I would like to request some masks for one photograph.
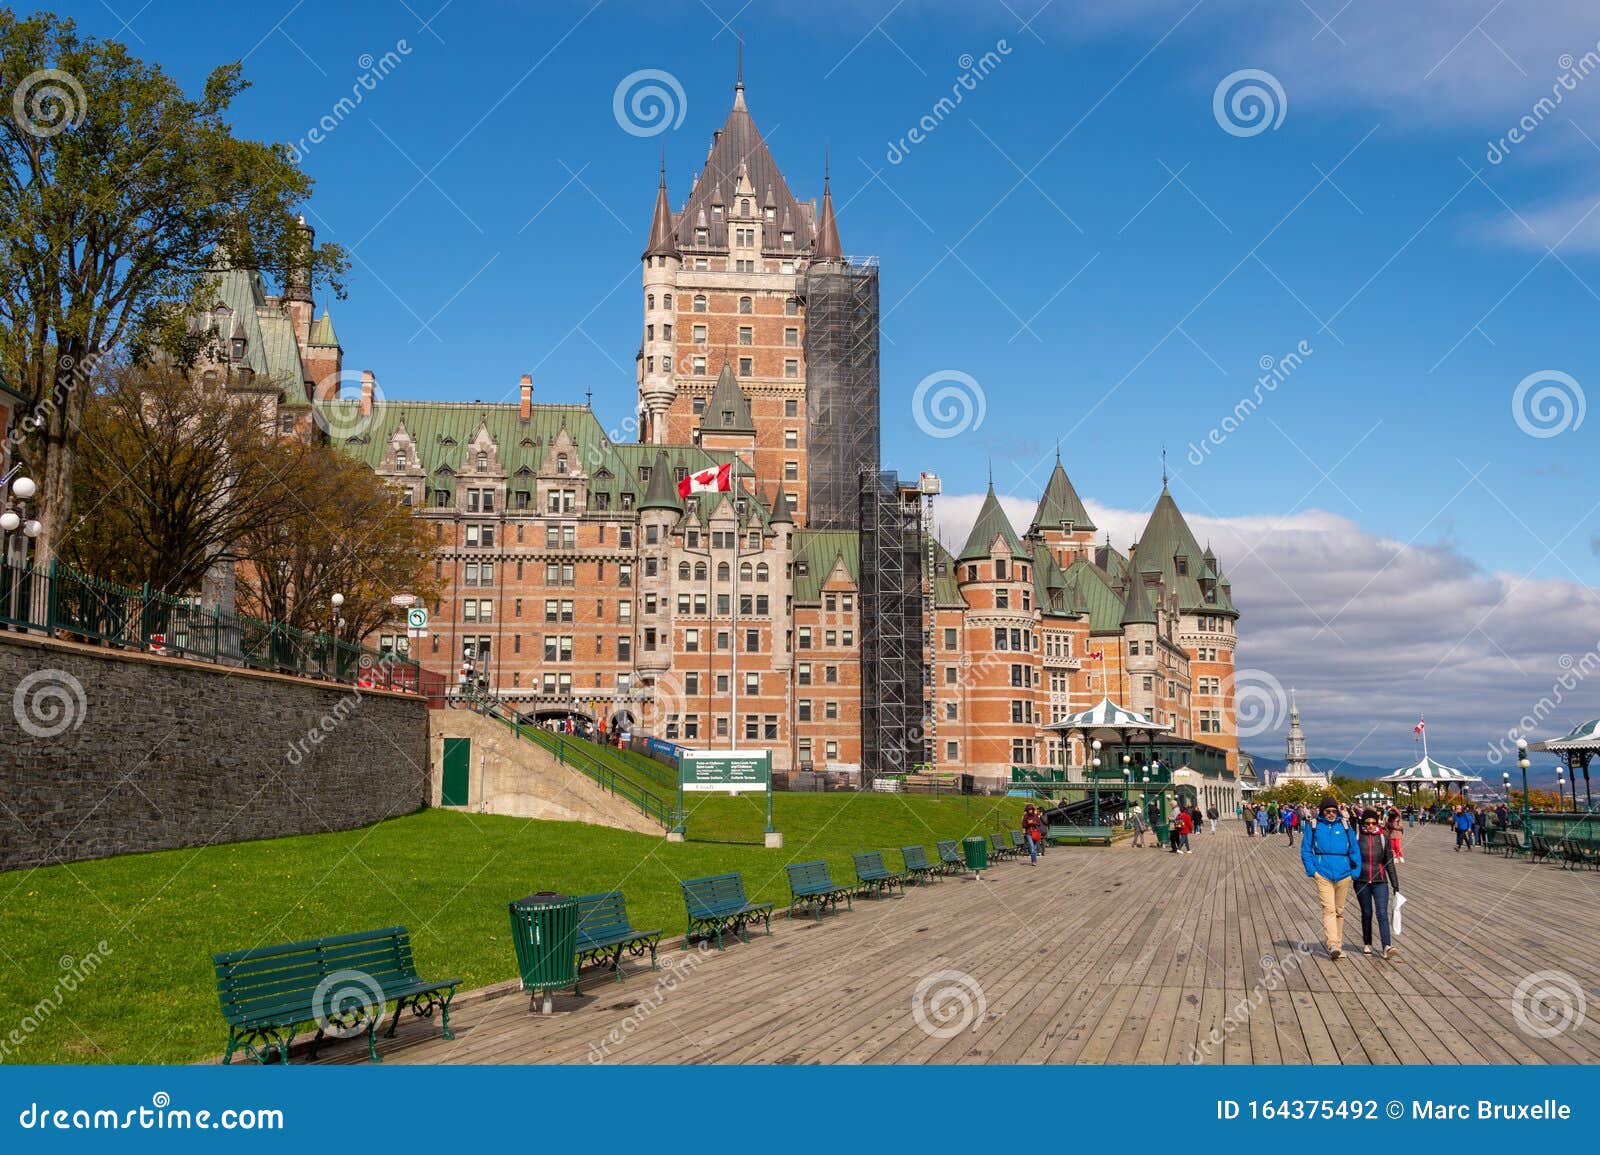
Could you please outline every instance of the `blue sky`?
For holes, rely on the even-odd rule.
[[[1408,710],[1459,721],[1446,746],[1483,763],[1485,717],[1511,724],[1599,642],[1595,440],[1572,408],[1599,376],[1592,336],[1600,303],[1600,214],[1591,188],[1600,163],[1600,76],[1577,76],[1600,37],[1600,20],[1575,2],[1269,3],[1148,0],[1122,5],[951,2],[595,4],[372,0],[368,3],[211,5],[115,0],[64,5],[92,34],[115,35],[195,88],[210,65],[243,55],[254,86],[235,109],[241,133],[298,142],[386,51],[399,61],[306,157],[319,233],[354,249],[349,299],[333,306],[349,367],[375,369],[389,398],[505,399],[528,371],[542,400],[578,400],[589,386],[608,425],[630,415],[640,320],[638,269],[662,146],[677,205],[732,99],[736,30],[744,34],[748,102],[798,197],[817,195],[828,149],[846,250],[882,261],[884,460],[904,470],[935,469],[946,478],[946,532],[959,536],[988,470],[1024,522],[1056,448],[1123,548],[1157,493],[1164,444],[1179,505],[1215,537],[1257,638],[1240,662],[1299,692],[1314,752],[1372,760],[1410,752]],[[912,403],[919,381],[951,371],[969,376],[984,412],[950,437],[929,436]],[[620,81],[641,69],[671,74],[674,129],[625,132],[612,106]],[[1243,69],[1264,73],[1275,126],[1264,130],[1215,111],[1219,82]],[[1570,405],[1555,436],[1512,409],[1519,382],[1547,372]],[[1262,362],[1298,350],[1301,362],[1222,440],[1196,450],[1255,387]],[[1566,75],[1562,98],[1495,164],[1485,154]],[[1600,714],[1600,695],[1578,687],[1560,706],[1569,713]],[[994,54],[954,109],[935,110],[986,53]],[[1276,749],[1282,714],[1275,695],[1261,747]],[[1398,719],[1369,733],[1364,717],[1380,707]],[[934,127],[908,148],[908,132],[927,115]]]

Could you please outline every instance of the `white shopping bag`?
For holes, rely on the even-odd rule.
[[[1391,917],[1391,934],[1397,936],[1401,933],[1402,925],[1402,909],[1407,900],[1404,895],[1397,892],[1395,896],[1394,908]]]

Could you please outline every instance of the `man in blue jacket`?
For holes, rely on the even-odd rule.
[[[1362,861],[1356,835],[1340,820],[1338,801],[1330,794],[1321,799],[1318,818],[1311,821],[1302,839],[1301,856],[1308,877],[1315,879],[1321,902],[1326,943],[1331,959],[1338,960],[1342,955],[1344,909]]]

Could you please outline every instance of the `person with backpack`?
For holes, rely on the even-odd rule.
[[[1217,830],[1217,825],[1220,815],[1217,806],[1213,803],[1207,810],[1206,815],[1209,825],[1209,832],[1215,834]]]
[[[1362,953],[1369,956],[1372,952],[1372,925],[1375,915],[1378,925],[1382,958],[1395,959],[1391,938],[1389,910],[1391,874],[1394,858],[1393,844],[1377,810],[1368,809],[1361,814],[1361,829],[1356,838],[1359,859],[1354,886],[1361,914],[1363,944]]]
[[[1456,805],[1451,822],[1452,826],[1456,833],[1455,851],[1459,852],[1464,846],[1471,850],[1471,835],[1474,825],[1474,819],[1472,813],[1468,810]]]
[[[1022,819],[1023,833],[1030,857],[1030,865],[1036,866],[1043,837],[1042,821],[1038,810],[1032,802],[1026,805]]]
[[[1357,837],[1339,818],[1339,803],[1331,794],[1322,798],[1319,807],[1320,818],[1310,820],[1302,842],[1301,855],[1307,877],[1315,880],[1321,904],[1326,943],[1330,958],[1336,960],[1342,957],[1343,921],[1345,907],[1355,879],[1361,872],[1362,856]],[[1387,924],[1387,906],[1384,919]]]
[[[1133,845],[1141,848],[1145,846],[1144,838],[1147,830],[1144,816],[1138,808],[1133,808],[1130,817],[1133,834]]]
[[[1281,814],[1280,823],[1285,834],[1289,845],[1293,847],[1295,829],[1298,823],[1298,809],[1285,807]]]
[[[1242,816],[1246,832],[1248,838],[1253,838],[1255,834],[1255,826],[1257,814],[1253,804],[1246,804],[1242,810]]]
[[[1194,821],[1191,810],[1180,808],[1174,817],[1173,830],[1175,841],[1174,849],[1177,854],[1192,854],[1189,838],[1194,829]]]

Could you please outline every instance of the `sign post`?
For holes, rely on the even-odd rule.
[[[766,824],[764,830],[765,845],[770,848],[782,848],[782,835],[772,827],[771,752],[766,750],[752,751],[725,750],[713,751],[685,750],[679,756],[679,822],[674,832],[680,841],[684,832],[683,794],[688,793],[723,793],[734,795],[764,790],[766,797]]]

